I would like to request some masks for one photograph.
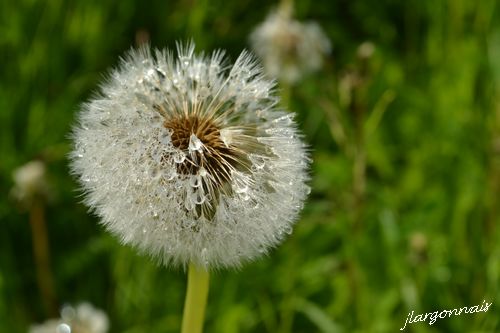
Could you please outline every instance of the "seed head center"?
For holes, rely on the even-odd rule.
[[[220,137],[220,128],[210,119],[197,116],[180,116],[165,120],[164,127],[171,130],[171,136],[172,144],[177,148],[188,153],[185,162],[178,164],[178,172],[182,174],[189,175],[197,174],[200,168],[204,167],[206,171],[214,176],[214,179],[227,180],[229,177],[230,162],[232,154],[231,149],[224,144]],[[202,149],[193,152],[189,152],[189,146],[193,133],[203,145]]]

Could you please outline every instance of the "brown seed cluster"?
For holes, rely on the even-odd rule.
[[[191,135],[194,134],[204,145],[202,152],[196,152],[193,154],[187,154],[186,160],[178,165],[178,173],[186,175],[196,175],[202,166],[206,170],[219,185],[230,178],[230,170],[237,160],[234,149],[227,147],[221,139],[219,127],[210,119],[201,117],[194,115],[187,116],[177,116],[164,121],[164,127],[172,131],[171,138],[172,142],[175,147],[184,151],[188,150]]]

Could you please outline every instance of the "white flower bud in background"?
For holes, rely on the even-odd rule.
[[[42,324],[34,325],[30,327],[29,333],[106,333],[109,328],[109,321],[105,312],[95,308],[90,303],[81,303],[76,308],[68,305],[63,307],[61,311],[61,319],[51,319]]]
[[[253,50],[262,60],[266,72],[272,77],[277,77],[281,80],[288,83],[294,83],[301,79],[303,75],[317,70],[321,68],[324,56],[330,52],[331,48],[330,42],[317,23],[313,22],[302,23],[296,20],[292,19],[292,8],[289,6],[281,6],[279,10],[271,12],[263,23],[262,23],[254,30],[250,36],[250,40]]]
[[[27,163],[13,171],[13,175],[14,185],[11,191],[11,195],[18,201],[23,204],[28,205],[37,197],[46,197],[48,194],[48,183],[46,177],[46,169],[45,164],[41,161],[36,160]]]
[[[71,156],[71,165],[85,192],[85,201],[102,219],[102,224],[125,243],[134,246],[165,264],[185,265],[191,262],[206,268],[238,266],[244,261],[256,258],[281,242],[285,235],[290,234],[309,190],[306,184],[309,159],[292,115],[277,108],[278,99],[273,95],[274,83],[264,78],[259,67],[248,53],[243,52],[232,66],[228,66],[221,51],[208,56],[194,54],[194,45],[180,46],[176,57],[169,51],[154,51],[154,57],[147,48],[131,51],[102,87],[100,95],[84,105],[73,133],[75,146]]]
[[[364,60],[368,59],[372,57],[375,51],[375,46],[372,42],[368,41],[365,41],[359,45],[357,51],[357,55],[360,59]]]

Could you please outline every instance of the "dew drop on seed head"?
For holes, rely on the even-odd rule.
[[[202,149],[203,144],[199,138],[194,134],[191,134],[189,143],[189,147],[188,147],[190,152],[196,151],[200,151],[201,147]]]
[[[160,163],[162,158],[162,152],[160,151],[155,151],[157,152],[153,152],[151,156],[155,162]]]
[[[186,210],[191,211],[194,207],[194,203],[192,201],[190,196],[187,196],[184,203],[184,206]]]
[[[311,187],[309,186],[305,186],[305,194],[308,195],[311,193]]]
[[[166,180],[172,180],[176,175],[176,171],[174,169],[168,168],[166,169],[164,169],[162,173],[163,173],[163,178]]]
[[[208,263],[208,252],[207,248],[203,248],[201,251],[200,256],[202,261],[204,265],[208,265],[209,261]]]
[[[151,68],[147,70],[146,73],[146,78],[149,79],[153,79],[155,76],[155,70]]]
[[[194,175],[190,177],[189,181],[190,185],[194,188],[198,188],[201,184],[201,180],[200,176]]]
[[[170,144],[171,142],[171,137],[169,133],[167,132],[162,132],[160,135],[160,140],[161,144],[166,145]]]
[[[182,152],[177,152],[176,154],[175,152],[173,159],[174,157],[174,162],[177,163],[183,163],[185,161],[186,155]]]
[[[156,68],[156,73],[158,77],[162,80],[165,79],[166,75],[166,73],[162,70],[160,68]]]
[[[198,191],[192,194],[192,200],[196,205],[200,205],[204,203],[206,199],[206,197],[202,192]]]
[[[264,168],[265,166],[265,160],[263,157],[256,155],[250,155],[250,159],[252,163],[252,165],[255,170],[260,170]]]
[[[227,129],[222,129],[218,132],[220,133],[220,138],[226,146],[227,148],[232,142],[232,138],[231,131]]]
[[[156,179],[160,178],[161,174],[160,169],[156,167],[152,167],[149,173],[149,174],[151,178],[152,179]]]
[[[205,168],[204,167],[200,167],[199,171],[199,175],[202,177],[206,177],[207,176],[207,172]]]
[[[189,66],[190,62],[190,58],[186,56],[181,56],[179,57],[180,63],[181,63],[183,67],[185,67]]]
[[[244,184],[240,186],[235,186],[234,191],[235,189],[235,192],[240,194],[242,193],[246,193],[248,190],[248,186]]]

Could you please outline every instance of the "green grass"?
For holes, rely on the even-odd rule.
[[[490,311],[438,320],[435,324],[417,323],[407,326],[406,332],[494,332],[500,330],[498,312],[500,269],[500,23],[496,0],[380,1],[296,1],[297,18],[317,20],[335,46],[323,70],[304,79],[290,90],[289,108],[298,113],[298,121],[312,150],[312,192],[293,234],[268,257],[239,269],[212,273],[205,332],[396,332],[402,327],[409,312],[423,313],[493,301]],[[109,314],[112,332],[179,332],[186,279],[185,273],[161,267],[120,244],[103,230],[80,202],[76,183],[69,174],[66,156],[70,148],[68,134],[80,104],[92,95],[104,74],[135,41],[138,31],[146,31],[154,47],[172,47],[176,40],[194,39],[199,50],[227,49],[233,60],[243,48],[248,48],[247,37],[255,25],[263,20],[271,5],[264,1],[170,1],[134,2],[17,0],[0,2],[0,187],[5,194],[0,201],[0,332],[26,332],[29,325],[47,319],[36,282],[28,214],[8,196],[14,168],[36,158],[45,160],[55,196],[47,210],[52,265],[59,304],[88,300]],[[348,72],[364,76],[361,85],[355,88],[350,103],[339,90]],[[375,54],[365,63],[356,57],[357,46],[367,39],[376,45]],[[331,129],[337,124],[343,127],[344,139],[339,140]]]

